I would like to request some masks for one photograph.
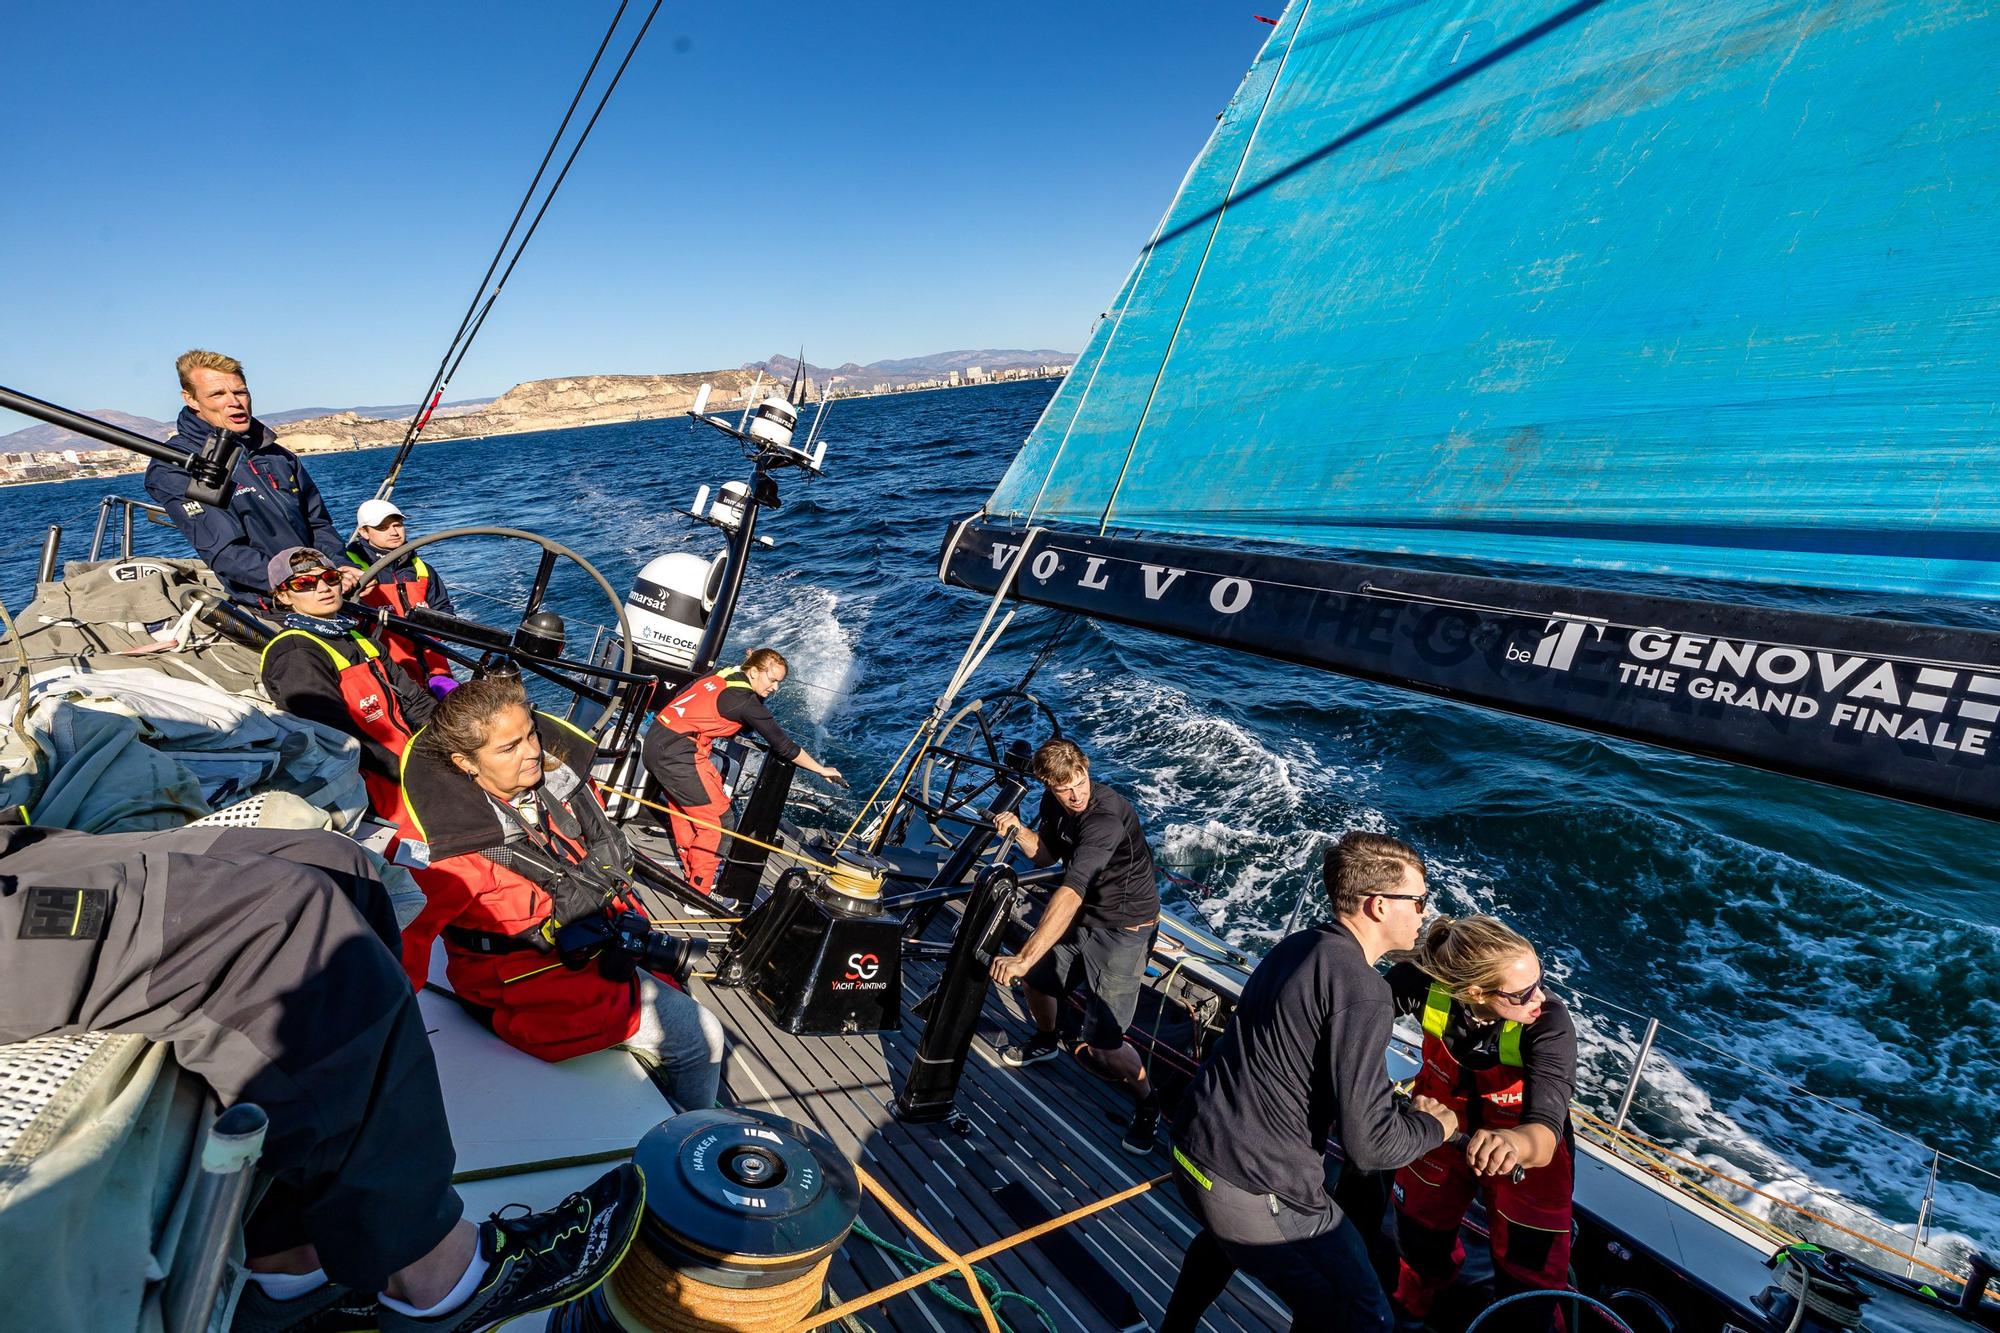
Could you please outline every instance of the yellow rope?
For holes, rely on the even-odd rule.
[[[633,801],[640,805],[685,821],[696,826],[716,831],[727,837],[836,875],[850,872],[836,866],[737,832],[722,825],[698,818],[682,810],[648,800],[635,794],[614,787],[604,786],[601,790],[612,796]]]
[[[1738,1179],[1703,1162],[1676,1152],[1605,1120],[1580,1106],[1572,1106],[1573,1113],[1597,1127],[1600,1136],[1614,1136],[1665,1158],[1685,1165],[1854,1239],[1953,1281],[1962,1282],[1963,1277],[1894,1246],[1846,1226],[1822,1214]],[[1696,1183],[1668,1170],[1677,1183],[1709,1198],[1728,1210],[1789,1241],[1799,1239],[1769,1221],[1752,1214]]]
[[[989,1333],[1003,1333],[971,1264],[927,1228],[912,1214],[878,1181],[857,1164],[856,1170],[860,1183],[886,1212],[920,1241],[945,1258],[948,1266],[955,1269],[967,1284],[973,1301]]]
[[[1171,1174],[1163,1174],[1040,1223],[940,1264],[843,1303],[794,1326],[788,1333],[802,1333],[828,1324],[959,1270],[961,1265],[970,1266],[1145,1192],[1171,1179]],[[877,1197],[887,1209],[890,1201],[878,1193]],[[873,1184],[864,1174],[864,1186]]]
[[[857,813],[854,819],[835,844],[836,851],[843,848],[866,817],[869,810],[911,750],[925,735],[929,724],[920,724],[897,759],[885,773]]]

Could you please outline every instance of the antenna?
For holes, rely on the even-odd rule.
[[[699,387],[689,412],[692,417],[700,417],[704,414],[711,395],[712,386],[707,382],[702,382]]]
[[[804,368],[803,355],[803,346],[802,344],[795,362],[795,370],[791,385],[787,393],[787,401],[795,405],[800,402],[799,391]]]
[[[739,434],[746,432],[750,412],[757,402],[757,395],[764,377],[764,371],[760,369],[753,385],[738,423],[737,430]]]

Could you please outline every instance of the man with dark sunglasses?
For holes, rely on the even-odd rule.
[[[268,562],[267,577],[274,601],[283,612],[282,629],[264,648],[260,670],[266,691],[279,708],[355,737],[361,744],[361,771],[375,815],[393,823],[401,810],[401,764],[410,738],[431,719],[437,699],[394,663],[387,648],[366,631],[343,607],[343,573],[337,561],[317,549],[292,546]]]
[[[1322,872],[1335,919],[1287,937],[1270,950],[1247,982],[1228,1028],[1195,1077],[1174,1118],[1176,1185],[1203,1228],[1191,1242],[1159,1333],[1193,1333],[1202,1312],[1240,1267],[1291,1309],[1294,1328],[1388,1331],[1392,1315],[1360,1229],[1336,1202],[1328,1186],[1327,1140],[1335,1132],[1346,1166],[1361,1171],[1394,1171],[1439,1147],[1459,1127],[1457,1114],[1429,1096],[1402,1103],[1394,1097],[1385,1061],[1394,1015],[1391,991],[1374,966],[1386,953],[1413,947],[1429,897],[1422,858],[1409,845],[1385,835],[1352,831],[1327,852]]]

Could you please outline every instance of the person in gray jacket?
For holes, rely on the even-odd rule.
[[[232,1328],[252,1333],[307,1328],[435,1329],[466,1333],[585,1293],[623,1256],[643,1214],[644,1178],[628,1163],[544,1213],[471,1224],[451,1181],[455,1158],[426,1026],[399,962],[397,925],[385,887],[358,846],[336,833],[194,827],[159,832],[103,835],[28,827],[18,806],[0,819],[0,1043],[95,1030],[139,1034],[170,1045],[181,1068],[206,1081],[223,1104],[255,1103],[270,1121],[260,1168],[275,1179],[244,1230],[250,1273]]]
[[[1327,851],[1322,872],[1335,920],[1290,935],[1267,954],[1248,980],[1228,1028],[1195,1077],[1174,1119],[1176,1186],[1203,1229],[1191,1242],[1160,1333],[1192,1333],[1202,1311],[1238,1268],[1259,1280],[1294,1314],[1293,1329],[1389,1331],[1392,1312],[1359,1230],[1334,1201],[1326,1182],[1326,1143],[1335,1130],[1347,1165],[1362,1171],[1396,1170],[1438,1147],[1459,1128],[1456,1113],[1428,1096],[1397,1102],[1384,1063],[1395,1012],[1393,994],[1374,966],[1388,952],[1413,948],[1429,897],[1422,859],[1411,846],[1384,835],[1353,831]]]

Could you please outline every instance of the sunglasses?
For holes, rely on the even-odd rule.
[[[1497,990],[1493,993],[1497,999],[1513,1005],[1526,1005],[1536,993],[1542,991],[1544,979],[1543,975],[1538,975],[1534,982],[1527,987],[1517,991],[1503,991]]]
[[[1409,901],[1417,904],[1416,909],[1420,915],[1425,911],[1432,896],[1430,890],[1418,895],[1379,893],[1370,896],[1387,900],[1400,901]]]
[[[295,593],[306,593],[318,587],[329,587],[338,585],[341,581],[341,573],[330,568],[293,575],[279,584],[282,589]]]

